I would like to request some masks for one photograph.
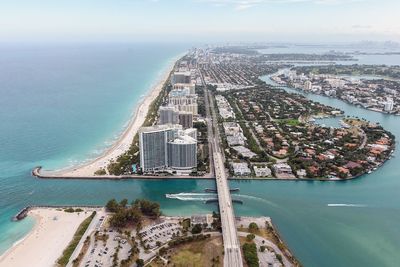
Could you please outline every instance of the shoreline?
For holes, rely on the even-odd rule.
[[[17,267],[21,266],[53,266],[71,240],[74,233],[82,221],[88,217],[91,210],[98,210],[98,208],[90,208],[86,207],[82,212],[69,213],[58,207],[33,207],[28,211],[28,216],[34,219],[34,224],[30,231],[23,237],[16,242],[0,256],[0,266],[13,266]]]
[[[132,113],[127,126],[122,131],[119,137],[114,141],[112,145],[104,150],[99,156],[84,163],[58,170],[43,170],[42,176],[33,175],[42,178],[46,177],[51,178],[77,178],[84,177],[87,179],[93,178],[97,179],[103,177],[94,174],[94,172],[102,168],[106,168],[111,161],[114,160],[124,153],[129,149],[136,134],[144,122],[146,118],[150,106],[161,92],[177,62],[185,54],[181,54],[178,56],[173,58],[161,75],[157,82],[153,85],[147,93],[137,104],[137,106]],[[35,174],[33,170],[31,174]]]
[[[109,216],[102,206],[56,206],[28,206],[23,209],[29,209],[29,217],[34,218],[35,222],[31,229],[26,235],[16,242],[6,251],[0,257],[0,266],[13,266],[17,267],[34,266],[55,266],[57,261],[75,237],[76,231],[81,225],[90,215],[94,210],[97,214],[90,223],[84,234],[80,238],[78,243],[69,257],[67,266],[71,265],[72,260],[77,258],[77,256],[82,250],[83,243],[86,237],[92,235],[99,227],[103,227],[103,218]],[[284,261],[288,263],[288,266],[298,266],[298,261],[294,255],[290,250],[288,244],[281,238],[277,227],[272,222],[271,217],[261,216],[240,216],[236,218],[236,225],[245,224],[247,228],[250,222],[256,222],[260,228],[272,231],[273,237],[267,237],[260,232],[257,236],[260,240],[265,239],[267,243],[272,246],[274,253],[283,255]],[[195,216],[213,216],[208,213],[200,213],[202,214],[180,215],[172,216],[167,214],[159,218],[163,221],[186,219]],[[70,213],[64,210],[70,207],[83,209],[83,211]],[[211,233],[222,237],[221,233],[214,230],[205,230],[203,234]],[[239,232],[239,236],[248,235],[247,231]],[[154,220],[154,224],[160,223]]]

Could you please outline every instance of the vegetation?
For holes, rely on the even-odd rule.
[[[71,207],[69,208],[64,209],[64,212],[71,213],[78,212],[76,213],[83,212],[83,209],[79,208],[74,209],[74,208]]]
[[[82,237],[96,214],[95,210],[91,215],[82,222],[75,233],[72,240],[67,247],[63,252],[62,256],[57,260],[57,263],[61,266],[66,266],[68,263],[71,256]]]
[[[255,222],[251,222],[249,225],[249,231],[252,233],[257,233],[259,231],[259,227],[258,226]]]
[[[143,267],[144,265],[144,260],[142,259],[137,259],[136,262],[137,267]]]
[[[186,231],[190,228],[191,224],[191,222],[190,218],[185,218],[182,222],[182,227],[184,231]]]
[[[199,224],[197,224],[193,226],[191,232],[193,234],[198,234],[202,232],[202,226]]]
[[[199,241],[204,240],[211,237],[210,236],[209,234],[206,235],[200,234],[198,235],[189,236],[183,237],[179,237],[176,239],[169,241],[168,244],[171,247],[186,243],[188,243],[194,241]]]
[[[253,234],[249,234],[246,236],[246,240],[249,242],[253,241],[255,237],[255,235]]]
[[[129,200],[124,199],[118,203],[115,199],[111,199],[106,205],[107,210],[114,213],[110,219],[110,225],[113,227],[121,228],[125,227],[130,224],[140,224],[144,216],[150,217],[156,219],[161,215],[160,206],[158,203],[143,199],[138,199],[133,202],[130,206],[127,205]]]
[[[168,266],[174,266],[178,267],[182,266],[211,266],[215,267],[220,266],[224,266],[222,261],[223,257],[222,241],[220,237],[216,238],[209,238],[202,240],[198,240],[188,243],[183,244],[169,249],[168,254],[170,255],[165,255],[164,258],[170,259]],[[165,266],[163,263],[157,266]]]
[[[107,174],[105,169],[100,169],[96,171],[95,172],[94,174],[99,176],[106,175]]]
[[[276,120],[278,123],[290,126],[298,126],[300,123],[298,119],[279,119],[281,120]]]
[[[83,258],[89,247],[90,243],[90,236],[87,236],[87,237],[84,242],[84,244],[77,258],[74,259],[72,263],[73,265],[73,267],[78,267],[80,264]]]
[[[395,79],[400,79],[400,66],[371,65],[362,65],[355,64],[351,65],[338,65],[316,66],[308,66],[296,67],[297,73],[303,73],[308,74],[312,73],[317,74],[346,75],[366,75],[387,77]]]
[[[256,244],[252,243],[245,243],[242,248],[243,248],[243,252],[244,256],[246,262],[249,267],[259,267],[259,260],[257,254],[257,249]]]

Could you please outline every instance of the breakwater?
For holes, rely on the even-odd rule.
[[[12,219],[14,221],[20,221],[24,219],[28,216],[29,211],[33,209],[46,208],[69,209],[67,208],[79,208],[98,209],[103,208],[103,206],[97,205],[78,205],[80,206],[74,205],[30,205],[32,206],[28,206],[20,210]]]

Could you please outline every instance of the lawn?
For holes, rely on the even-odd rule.
[[[299,120],[297,119],[280,119],[275,121],[277,121],[277,122],[291,126],[296,126],[300,124]]]
[[[194,242],[180,246],[175,248],[170,259],[170,264],[167,266],[188,267],[216,266],[222,266],[223,262],[222,245],[222,239],[219,237],[215,237],[215,238]]]

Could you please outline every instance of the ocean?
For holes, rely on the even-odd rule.
[[[88,44],[84,45],[36,45],[0,46],[0,234],[0,254],[31,230],[34,221],[11,222],[11,217],[20,209],[29,204],[92,204],[101,205],[111,198],[123,199],[147,198],[159,202],[164,213],[170,215],[185,215],[210,212],[217,209],[217,204],[205,204],[204,200],[212,196],[202,191],[215,185],[213,181],[199,180],[135,180],[113,181],[43,180],[32,177],[29,173],[34,166],[41,165],[48,169],[56,169],[82,162],[99,154],[119,135],[129,119],[134,107],[175,57],[189,49],[186,45],[136,44]],[[232,196],[244,201],[244,205],[235,205],[236,215],[259,216],[270,216],[295,256],[306,266],[397,266],[400,261],[400,230],[398,226],[400,219],[400,155],[397,149],[394,158],[377,171],[355,180],[342,182],[244,181],[230,181],[231,187],[240,188],[240,192]],[[307,95],[311,99],[343,109],[349,115],[363,117],[380,123],[398,137],[400,133],[400,117],[387,115],[361,109],[338,100],[321,96]],[[385,63],[385,57],[379,59],[380,64]],[[392,65],[392,57],[386,57]]]

